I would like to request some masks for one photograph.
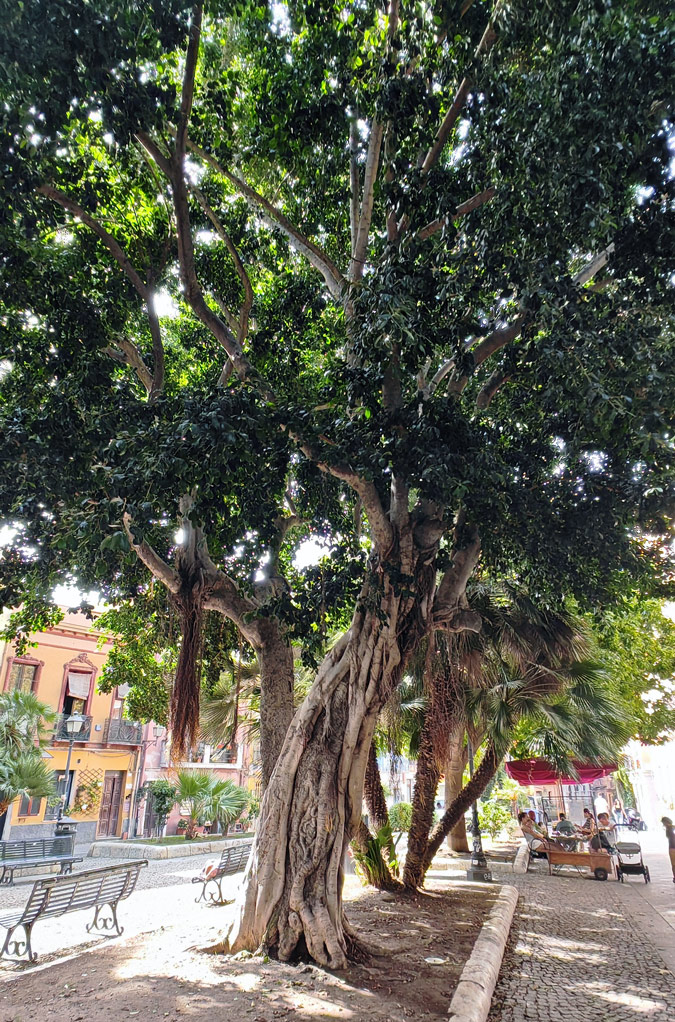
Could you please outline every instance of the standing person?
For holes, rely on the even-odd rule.
[[[607,801],[602,791],[595,797],[594,802],[596,817],[608,812],[609,808]]]
[[[673,876],[673,881],[675,884],[675,828],[671,819],[665,816],[660,819],[664,827],[666,836],[668,840],[668,847],[670,860]]]
[[[622,825],[626,823],[626,819],[624,809],[621,801],[618,797],[614,799],[612,815],[615,824]]]

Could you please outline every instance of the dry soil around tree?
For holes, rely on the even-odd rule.
[[[366,941],[386,951],[343,973],[330,973],[307,964],[291,966],[260,959],[204,954],[198,949],[213,942],[225,930],[232,908],[194,905],[195,888],[185,884],[181,884],[138,891],[121,908],[121,918],[128,931],[122,939],[88,939],[85,928],[88,916],[78,913],[65,918],[58,932],[36,924],[33,943],[40,954],[37,966],[0,965],[0,1022],[85,1022],[107,1022],[111,1019],[180,1019],[200,1016],[254,1022],[273,1022],[277,1019],[367,1019],[395,1022],[444,1017],[460,973],[498,891],[451,880],[432,880],[424,893],[393,895],[363,889],[354,877],[347,878],[346,893],[349,920]]]

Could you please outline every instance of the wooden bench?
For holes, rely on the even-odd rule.
[[[0,876],[0,885],[12,886],[15,871],[30,868],[59,864],[61,874],[71,873],[73,863],[82,861],[82,856],[73,856],[72,851],[72,838],[68,834],[49,838],[0,842],[0,865],[2,869]]]
[[[206,867],[199,876],[192,878],[192,883],[202,883],[202,889],[195,901],[197,903],[202,900],[223,904],[221,882],[223,877],[237,873],[245,868],[253,842],[243,842],[223,850],[219,863],[214,867]],[[213,889],[208,886],[213,884]]]
[[[37,957],[31,946],[32,929],[37,919],[58,917],[71,912],[95,908],[94,920],[87,927],[87,931],[97,930],[107,932],[113,930],[119,936],[123,931],[117,920],[117,905],[134,891],[141,868],[147,866],[149,860],[135,860],[87,870],[78,873],[43,878],[36,881],[26,904],[20,913],[0,918],[0,926],[7,931],[0,955],[14,956],[18,960],[25,958],[32,963]],[[17,936],[17,930],[23,930],[23,940]],[[101,911],[107,907],[110,911],[102,916]]]

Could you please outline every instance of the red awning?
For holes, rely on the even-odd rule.
[[[505,762],[505,768],[508,776],[523,786],[552,784],[559,783],[573,785],[590,783],[615,771],[619,768],[616,763],[602,765],[586,764],[577,761],[573,761],[578,777],[568,777],[559,775],[554,766],[544,759],[528,759],[524,760]]]

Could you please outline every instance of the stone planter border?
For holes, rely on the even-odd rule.
[[[482,927],[471,954],[463,969],[449,1008],[449,1022],[485,1022],[490,1011],[492,997],[497,981],[505,948],[518,898],[518,891],[514,886],[503,885],[487,918]]]
[[[226,848],[237,845],[247,838],[238,838],[213,841],[186,842],[163,846],[157,845],[146,845],[129,841],[107,842],[97,842],[91,845],[87,854],[90,857],[110,857],[122,859],[148,859],[152,860],[178,858],[204,854],[218,854]],[[253,841],[253,835],[249,835],[248,841]]]

